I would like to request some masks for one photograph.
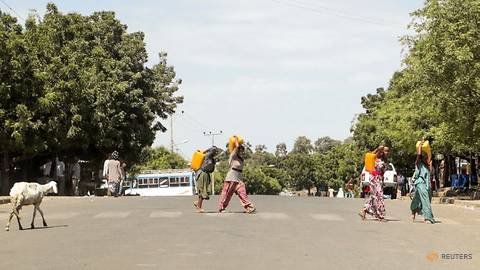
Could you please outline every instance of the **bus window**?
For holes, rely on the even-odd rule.
[[[180,186],[190,186],[190,180],[189,178],[184,176],[185,177],[180,177]]]
[[[177,177],[170,177],[169,179],[170,183],[171,188],[172,187],[176,187],[180,186],[179,182],[179,178]]]
[[[169,187],[169,181],[168,177],[162,177],[159,179],[159,183],[160,187],[165,188],[165,187]]]

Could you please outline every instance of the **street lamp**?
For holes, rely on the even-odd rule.
[[[181,145],[185,144],[189,142],[189,139],[186,139],[181,142],[182,143],[173,144],[173,145],[172,149],[174,146],[177,153],[179,149],[178,146]]]

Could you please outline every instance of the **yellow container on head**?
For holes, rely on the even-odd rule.
[[[431,148],[428,140],[426,141],[424,141],[422,147],[422,152],[424,152],[426,153],[429,160],[430,162],[431,160]],[[417,141],[416,146],[416,148],[417,150],[421,143],[421,141]]]
[[[193,154],[191,162],[191,169],[195,170],[195,171],[201,168],[203,161],[205,157],[205,153],[203,151],[199,150],[198,150],[193,153]]]
[[[238,140],[239,145],[244,143],[244,141],[242,137],[238,135],[233,135],[235,136],[231,136],[229,139],[228,147],[229,153],[232,153],[235,148],[235,145]]]
[[[367,172],[372,172],[375,170],[375,166],[376,154],[372,152],[367,152],[364,157],[364,162],[365,170],[369,171]]]

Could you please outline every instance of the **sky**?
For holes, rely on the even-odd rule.
[[[297,136],[306,136],[314,142],[319,137],[327,136],[341,140],[350,136],[350,127],[355,115],[362,112],[360,98],[380,87],[387,87],[392,74],[401,67],[403,53],[399,38],[409,33],[407,26],[411,20],[410,13],[423,6],[423,0],[398,1],[390,0],[245,0],[234,1],[210,0],[141,1],[109,0],[95,1],[84,0],[80,1],[53,1],[63,13],[76,12],[86,15],[102,10],[114,11],[118,19],[128,26],[128,32],[143,31],[149,58],[148,66],[158,63],[158,52],[168,52],[168,63],[174,66],[178,77],[182,79],[179,94],[185,97],[173,119],[173,137],[176,151],[188,159],[196,149],[205,149],[212,145],[211,137],[204,136],[204,132],[223,133],[215,138],[215,145],[224,147],[230,135],[239,134],[253,145],[265,144],[268,151],[274,152],[276,144],[284,141],[290,151]],[[48,0],[0,0],[0,9],[25,19],[33,8],[42,17]],[[170,146],[170,130],[166,133],[158,133],[154,145]],[[169,120],[161,121],[170,128]]]

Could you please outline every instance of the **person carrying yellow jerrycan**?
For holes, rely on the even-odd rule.
[[[428,140],[422,139],[422,141],[417,141],[416,145],[416,149],[418,149],[421,144],[421,151],[425,153],[427,155],[428,161],[429,162],[433,161],[432,160],[431,153],[431,149],[430,144]]]
[[[244,141],[242,137],[238,135],[234,135],[230,137],[228,145],[228,149],[229,153],[232,153],[236,146],[236,142],[238,142],[238,145],[240,145],[244,144]]]

